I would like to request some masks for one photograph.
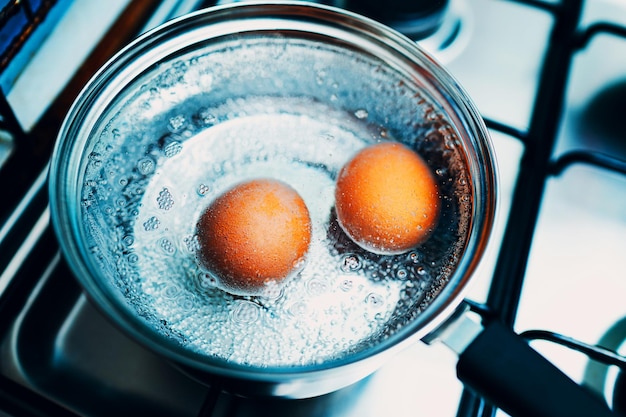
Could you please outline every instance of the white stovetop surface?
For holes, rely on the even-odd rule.
[[[626,274],[626,178],[598,169],[577,165],[549,181],[534,240],[515,330],[539,329],[552,330],[591,343],[597,343],[611,325],[626,316]],[[487,0],[452,0],[452,7],[464,16],[463,39],[449,50],[434,53],[467,90],[485,116],[523,129],[527,126],[535,92],[540,61],[552,23],[547,13],[510,2]],[[442,345],[427,346],[419,343],[401,352],[371,378],[349,415],[365,417],[379,415],[446,417],[455,417],[462,387],[455,374],[456,355]],[[568,96],[568,106],[556,154],[581,147],[577,126],[578,116],[596,93],[626,75],[626,40],[600,36],[575,60]],[[480,302],[485,300],[498,245],[509,209],[512,190],[517,174],[517,165],[523,149],[518,141],[496,132],[492,132],[500,173],[501,201],[493,247],[475,279],[467,297]],[[587,363],[581,355],[547,343],[538,343],[533,345],[576,380],[583,380]],[[55,94],[44,85],[34,88],[30,83],[26,88],[18,85],[9,97],[26,124],[31,123],[42,110],[31,94]],[[583,21],[589,22],[599,18],[615,22],[616,15],[626,25],[626,4],[621,0],[590,0]],[[113,18],[125,4],[125,0],[107,3],[108,17]],[[74,55],[87,53],[76,49]],[[594,377],[603,379],[601,372]]]

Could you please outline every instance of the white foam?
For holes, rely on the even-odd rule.
[[[395,281],[374,282],[362,271],[346,273],[341,270],[343,256],[332,249],[334,243],[328,233],[334,201],[334,177],[344,161],[365,145],[370,135],[365,124],[345,123],[343,127],[329,126],[320,118],[293,113],[265,114],[240,117],[214,126],[186,141],[178,153],[164,161],[155,172],[145,192],[135,229],[135,240],[138,274],[144,278],[141,289],[154,298],[153,307],[157,315],[194,350],[241,363],[264,366],[305,364],[339,356],[381,331],[392,314],[401,295],[401,282]],[[309,209],[312,221],[312,243],[304,270],[272,297],[236,297],[216,288],[196,260],[196,253],[183,244],[183,240],[195,234],[195,226],[200,214],[213,198],[235,183],[251,177],[272,177],[288,183],[300,193]],[[211,184],[208,193],[197,193],[203,184]],[[315,107],[308,103],[309,112]]]

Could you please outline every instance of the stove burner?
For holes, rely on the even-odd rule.
[[[393,28],[411,38],[417,40],[425,38],[433,34],[441,25],[444,19],[449,4],[449,0],[415,0],[411,1],[401,0],[388,0],[384,1],[374,0],[347,0],[337,2],[339,6],[377,20]]]
[[[452,60],[455,56],[465,48],[470,39],[473,23],[472,15],[465,0],[451,0],[444,17],[438,29],[425,38],[417,40],[418,44],[427,51],[436,56],[439,61],[445,64]]]
[[[473,20],[466,0],[420,0],[414,1],[390,0],[383,2],[375,0],[336,0],[327,3],[359,13],[379,21],[414,40],[424,49],[437,57],[440,62],[445,63],[453,59],[458,53],[464,49],[470,38]]]
[[[605,153],[616,156],[626,156],[626,142],[623,132],[623,109],[626,108],[626,79],[622,79],[609,85],[595,95],[583,110],[581,116],[578,120],[578,130],[581,141],[591,147]]]
[[[444,63],[452,59],[458,51],[462,50],[468,42],[471,31],[472,23],[466,0],[389,0],[385,1],[375,0],[320,0],[311,2],[342,8],[357,13],[378,21],[392,28],[415,41],[428,52],[437,56],[439,61]],[[240,2],[245,0],[218,0],[216,4],[221,5]]]

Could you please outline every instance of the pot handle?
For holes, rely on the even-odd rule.
[[[484,327],[464,314],[454,320],[463,320],[442,332],[438,333],[440,339],[459,354],[459,360],[457,364],[457,376],[467,386],[485,399],[514,417],[616,417],[604,401],[576,383],[531,347],[524,339],[502,324],[496,321],[490,322]]]

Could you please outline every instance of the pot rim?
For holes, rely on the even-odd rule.
[[[486,127],[477,109],[461,86],[444,68],[412,41],[389,28],[370,19],[332,7],[296,1],[292,2],[238,3],[212,7],[173,20],[140,36],[119,52],[104,65],[84,88],[72,106],[61,128],[52,156],[49,173],[51,219],[65,257],[89,297],[106,317],[145,346],[175,362],[203,372],[254,381],[281,383],[316,375],[322,378],[328,374],[362,365],[365,360],[381,357],[429,334],[453,313],[461,302],[467,286],[485,251],[494,221],[497,196],[496,171],[492,148]],[[298,367],[253,367],[234,363],[184,350],[175,342],[146,329],[140,318],[120,306],[119,300],[107,293],[99,283],[93,266],[85,261],[80,239],[78,205],[68,197],[65,189],[78,187],[66,173],[80,172],[85,163],[73,157],[71,150],[84,145],[86,139],[80,135],[97,121],[98,111],[110,101],[117,92],[112,81],[123,84],[129,70],[139,58],[156,61],[174,52],[181,42],[193,43],[225,35],[238,25],[236,21],[250,23],[246,30],[268,29],[268,22],[281,24],[280,29],[292,29],[301,24],[325,25],[334,33],[348,34],[352,42],[374,42],[378,47],[393,50],[394,57],[401,55],[409,65],[423,69],[432,84],[446,100],[445,104],[453,126],[462,126],[467,133],[475,154],[468,161],[475,195],[469,237],[458,265],[441,292],[419,316],[396,333],[372,347],[338,360]],[[170,42],[174,38],[182,39],[180,43]],[[240,24],[237,30],[244,30]]]

